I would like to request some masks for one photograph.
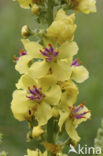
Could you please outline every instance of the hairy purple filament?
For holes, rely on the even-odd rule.
[[[19,53],[19,54],[18,58],[17,56],[14,56],[14,57],[16,61],[17,62],[20,58],[22,56],[27,55],[27,52],[24,51],[24,49],[21,49]]]
[[[51,44],[48,44],[49,48],[44,48],[44,51],[40,50],[41,54],[46,57],[46,60],[47,62],[56,61],[57,55],[58,57],[58,52],[54,50],[54,49]]]
[[[30,95],[26,97],[33,101],[39,102],[40,101],[46,96],[42,93],[41,88],[38,89],[36,86],[33,86],[33,89],[28,88],[29,92]]]
[[[85,116],[83,116],[91,111],[85,111],[81,113],[78,113],[82,110],[83,110],[85,103],[81,104],[80,106],[76,107],[73,106],[71,109],[71,112],[70,117],[76,119],[74,118],[78,119],[85,118]]]
[[[79,63],[79,58],[75,59],[72,63],[71,66],[78,66],[82,63],[80,61]]]

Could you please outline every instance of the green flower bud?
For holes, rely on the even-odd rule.
[[[33,14],[37,14],[39,11],[39,6],[36,4],[34,4],[32,8],[32,12]]]
[[[29,37],[32,33],[32,32],[28,26],[26,25],[25,24],[22,28],[21,33],[24,38],[25,38]]]

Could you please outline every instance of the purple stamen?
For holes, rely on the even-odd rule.
[[[46,57],[46,60],[47,62],[56,61],[56,57],[58,56],[58,52],[54,50],[54,49],[51,44],[47,45],[50,47],[48,48],[44,48],[44,51],[40,50],[41,54]]]
[[[81,62],[80,63],[78,58],[76,59],[72,62],[71,66],[78,66],[82,63]]]
[[[29,96],[26,97],[29,98],[31,100],[38,102],[44,98],[45,96],[42,92],[40,87],[39,89],[35,86],[33,86],[33,89],[28,88],[29,92]]]
[[[21,57],[28,54],[27,53],[27,52],[24,51],[24,49],[21,49],[19,53],[19,54],[18,58],[17,56],[14,56],[14,57],[16,61],[17,62],[20,58]]]
[[[81,106],[75,107],[76,106],[70,107],[71,111],[70,117],[74,119],[78,119],[85,118],[84,115],[90,112],[90,111],[85,112],[87,111],[82,112],[84,113],[78,113],[82,110],[83,110],[85,103],[86,102],[82,102],[84,103],[79,105]]]
[[[76,117],[76,119],[86,118],[83,116],[89,112],[84,112],[80,114],[78,114],[74,117]]]
[[[80,111],[84,108],[84,104],[83,106],[80,105],[79,107],[75,107],[74,110],[75,114],[76,113]]]

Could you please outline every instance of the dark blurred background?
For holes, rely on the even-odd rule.
[[[24,24],[28,24],[33,27],[33,25],[35,22],[31,12],[20,8],[17,2],[13,2],[10,0],[0,0],[0,130],[4,135],[4,143],[3,145],[5,150],[8,151],[10,156],[23,156],[26,151],[28,144],[24,141],[26,140],[27,124],[25,123],[21,123],[14,119],[11,112],[10,108],[10,104],[12,97],[12,93],[15,88],[15,84],[19,78],[19,74],[14,70],[13,56],[23,47],[20,41],[21,37],[21,28]],[[82,101],[86,101],[86,103],[90,110],[92,110],[92,119],[87,122],[79,126],[78,131],[81,138],[81,142],[80,142],[83,146],[86,144],[89,146],[93,146],[97,130],[100,125],[101,118],[103,117],[103,0],[97,0],[97,8],[98,12],[95,14],[86,15],[82,14],[78,14],[77,17],[76,22],[78,26],[77,30],[75,34],[75,39],[79,46],[79,56],[82,62],[88,69],[90,73],[90,78],[84,83],[79,85],[80,93],[78,99],[78,104],[82,102]]]

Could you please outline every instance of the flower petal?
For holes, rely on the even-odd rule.
[[[55,78],[59,81],[64,81],[69,79],[71,75],[71,69],[66,63],[62,61],[58,61],[58,62],[53,64],[52,67],[52,72]]]
[[[49,67],[48,63],[44,62],[46,61],[40,61],[42,62],[37,62],[33,63],[31,67],[30,68],[29,72],[28,72],[30,75],[31,76],[34,78],[38,78],[36,79],[44,77],[48,72],[49,71]]]
[[[21,74],[27,73],[28,69],[29,69],[28,64],[31,59],[32,58],[27,55],[24,56],[20,57],[16,64],[15,69]]]
[[[78,50],[78,47],[76,42],[71,42],[67,41],[65,42],[64,42],[58,50],[59,52],[58,58],[61,59],[65,59],[66,58],[67,59],[72,57],[77,54]]]
[[[75,126],[73,124],[72,120],[67,120],[65,124],[65,128],[67,133],[71,139],[77,143],[78,141],[79,143],[80,138],[77,133]]]
[[[66,111],[62,109],[63,110],[59,110],[60,117],[59,120],[58,125],[61,132],[61,130],[63,125],[69,116],[69,111]],[[69,109],[68,108],[68,110],[69,110]]]
[[[61,105],[69,106],[69,107],[73,105],[74,104],[75,104],[77,97],[77,96],[79,92],[77,86],[71,81],[67,81],[69,82],[64,82],[64,88],[62,83],[62,89],[65,91],[62,93],[61,100]]]
[[[73,40],[75,30],[76,30],[75,18],[75,14],[71,14],[70,16],[66,15],[66,13],[62,10],[64,9],[61,9],[57,12],[55,20],[53,22],[49,27],[48,29],[47,36],[48,38],[53,40],[54,38],[55,42],[59,42],[61,44],[66,41],[68,40],[71,41]]]
[[[87,78],[88,80],[89,74],[89,73],[87,69],[83,66],[77,66],[79,67],[75,66],[72,66],[72,72],[71,79],[75,80],[76,82],[80,83],[84,82]]]
[[[53,87],[49,89],[46,93],[46,98],[45,99],[48,104],[53,105],[58,105],[59,102],[61,97],[61,90],[59,86],[57,85],[53,85],[55,86],[51,86]]]
[[[28,54],[29,55],[33,58],[43,58],[43,57],[40,52],[40,50],[44,49],[43,48],[39,43],[31,41],[27,39],[22,39],[22,44],[23,42],[24,47]]]
[[[37,108],[37,111],[35,113],[35,117],[38,122],[38,126],[41,126],[47,124],[48,121],[52,116],[51,108],[47,103],[43,102],[39,104]]]
[[[30,88],[34,86],[32,85],[35,85],[37,83],[33,80],[35,79],[32,79],[29,75],[25,74],[27,75],[22,75],[17,84],[16,85],[17,89],[27,89],[27,91],[29,86]]]
[[[92,12],[96,12],[96,0],[80,0],[80,1],[76,7],[75,5],[75,9],[82,12],[86,14],[88,14]]]
[[[57,83],[57,81],[53,75],[48,75],[38,80],[40,88],[44,88],[46,90],[50,89],[49,88]]]
[[[17,90],[15,91],[14,91],[13,95],[13,99],[11,103],[11,109],[13,113],[15,118],[20,121],[21,121],[25,120],[31,116],[31,114],[29,114],[29,110],[31,110],[31,113],[33,111],[33,107],[35,107],[35,103],[31,102],[33,101],[28,100],[26,96],[26,92],[22,90]]]

